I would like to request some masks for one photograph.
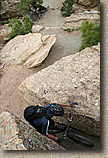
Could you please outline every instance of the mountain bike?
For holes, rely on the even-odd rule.
[[[68,124],[63,126],[59,125],[60,128],[54,128],[49,130],[50,134],[54,135],[55,137],[58,133],[62,133],[61,137],[62,137],[64,141],[67,137],[75,142],[80,144],[81,145],[88,147],[94,147],[94,143],[90,140],[89,139],[74,132],[72,127],[70,125],[72,121],[72,116],[70,111],[69,113],[67,123]],[[74,105],[73,107],[75,107]]]

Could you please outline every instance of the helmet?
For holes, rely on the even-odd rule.
[[[52,105],[51,103],[48,109],[50,115],[59,116],[63,116],[64,114],[64,110],[60,105],[56,103],[52,103]]]

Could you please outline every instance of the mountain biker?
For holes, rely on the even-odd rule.
[[[31,121],[29,121],[29,124],[34,127],[37,131],[43,135],[47,136],[47,137],[56,141],[59,143],[61,143],[63,139],[61,138],[56,137],[50,134],[48,130],[52,127],[55,128],[59,128],[58,124],[53,120],[52,119],[53,116],[62,116],[64,115],[64,111],[62,107],[63,106],[71,107],[69,106],[72,106],[67,104],[63,104],[51,103],[53,104],[49,104],[43,107],[46,109],[46,114],[44,116],[36,118]]]

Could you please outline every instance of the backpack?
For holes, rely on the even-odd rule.
[[[33,106],[28,106],[24,111],[24,117],[28,122],[32,122],[34,119],[43,117],[43,115],[44,117],[46,113],[46,109],[44,107],[38,106],[40,105],[35,106],[31,105]]]

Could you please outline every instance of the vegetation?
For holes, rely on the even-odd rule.
[[[32,31],[32,27],[33,23],[31,21],[28,17],[29,16],[24,16],[23,21],[22,23],[20,20],[16,19],[9,19],[9,23],[8,26],[12,28],[11,35],[10,34],[10,39],[11,39],[18,35],[23,35],[28,33]]]
[[[5,25],[3,24],[8,24],[10,22],[6,21],[0,21],[0,24]]]
[[[67,32],[71,32],[71,29],[69,28],[66,29]]]
[[[69,16],[71,15],[71,14],[75,12],[75,10],[73,8],[74,0],[65,0],[62,4],[61,13],[62,11],[62,16],[66,16],[64,17]]]
[[[2,4],[1,0],[0,1],[0,9],[2,9]]]
[[[100,2],[98,5],[98,11],[100,15]]]
[[[99,44],[97,43],[100,42],[100,25],[96,25],[90,22],[86,21],[84,22],[82,22],[82,24],[80,28],[80,29],[82,33],[82,42],[80,47],[79,50],[80,51],[85,48],[87,47],[91,47],[91,46]]]
[[[20,0],[22,1],[18,2],[18,8],[20,12],[25,11],[27,12],[30,11],[34,12],[35,14],[39,14],[41,6],[41,5],[43,2],[43,0]]]

